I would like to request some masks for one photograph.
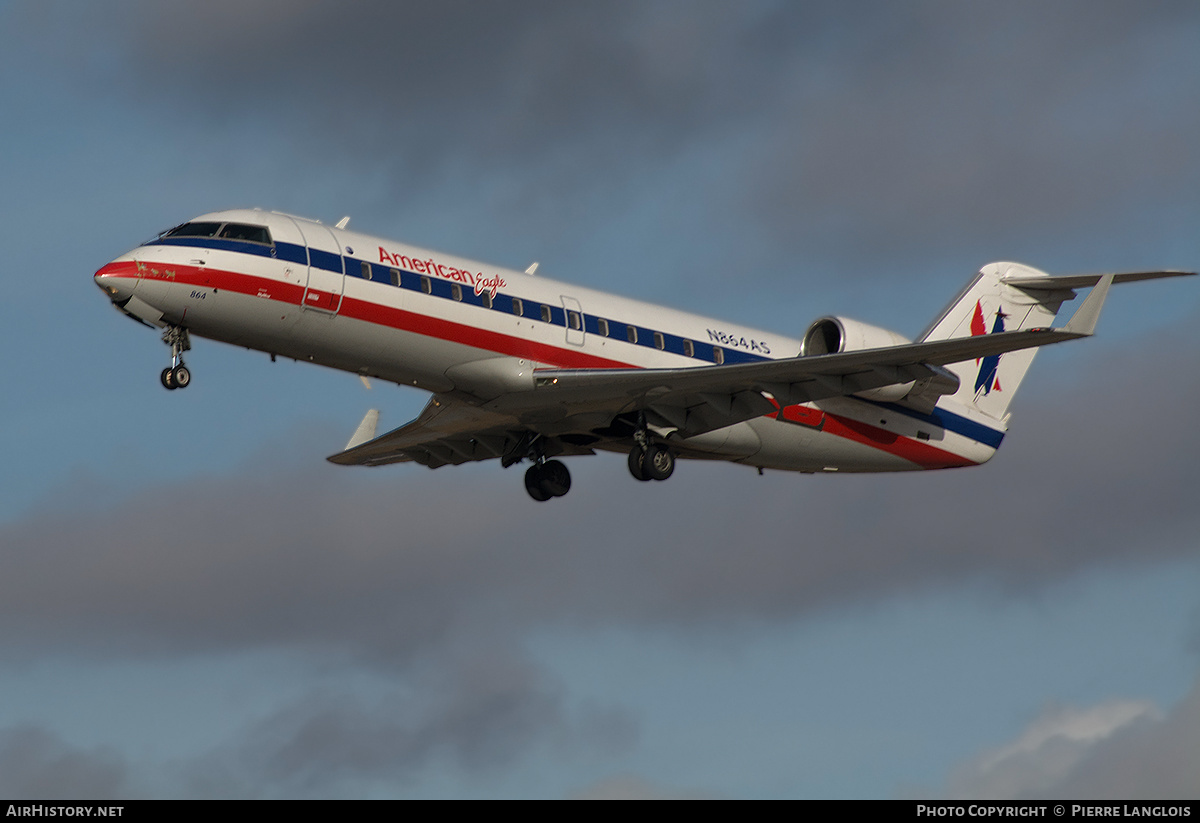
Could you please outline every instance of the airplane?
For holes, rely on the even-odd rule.
[[[995,453],[1007,433],[1010,404],[1039,347],[1092,335],[1111,284],[1195,274],[1179,270],[1056,276],[1011,261],[986,264],[915,340],[844,316],[816,318],[799,340],[539,277],[536,262],[522,273],[351,231],[346,217],[333,226],[280,212],[243,209],[207,213],[169,229],[99,269],[93,278],[120,311],[143,324],[160,329],[172,359],[159,378],[166,390],[184,389],[192,382],[183,358],[194,335],[428,391],[432,396],[416,420],[377,436],[379,411],[369,410],[343,451],[326,458],[335,464],[375,466],[411,460],[432,468],[497,458],[504,468],[529,460],[523,482],[529,495],[539,503],[568,493],[572,477],[560,458],[609,451],[627,454],[629,472],[640,482],[670,478],[678,458],[728,461],[756,468],[810,473],[911,471],[980,465]],[[1064,326],[1052,326],[1060,306],[1086,287],[1092,290]]]

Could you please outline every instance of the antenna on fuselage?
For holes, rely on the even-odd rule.
[[[349,216],[345,216],[335,224],[336,229],[345,230],[349,222],[350,218]]]
[[[539,264],[538,262],[533,262],[524,272],[529,275],[535,275]]]

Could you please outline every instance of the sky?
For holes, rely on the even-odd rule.
[[[398,426],[424,405],[420,392],[197,339],[188,359],[193,385],[168,394],[157,381],[170,353],[153,332],[116,313],[90,279],[97,268],[163,229],[210,210],[259,206],[352,225],[356,230],[543,275],[799,337],[817,316],[841,313],[912,336],[989,260],[1017,260],[1057,274],[1200,268],[1200,7],[1191,2],[585,2],[38,2],[0,1],[0,236],[4,246],[0,415],[0,796],[63,798],[289,797],[1140,798],[1200,796],[1200,433],[1200,285],[1189,278],[1114,288],[1095,337],[1043,351],[1021,390],[1003,449],[984,468],[902,475],[818,477],[682,462],[668,483],[636,484],[618,455],[571,459],[573,493],[544,505],[528,499],[518,472],[488,463],[431,471],[419,466],[349,469],[328,464],[370,407]]]

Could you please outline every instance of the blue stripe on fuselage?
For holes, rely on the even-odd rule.
[[[213,248],[275,258],[313,266],[337,273],[354,272],[346,276],[358,276],[363,261],[295,244],[275,241],[273,248],[264,244],[221,238],[177,237],[152,240],[144,245],[169,245]],[[998,448],[1005,434],[937,406],[930,415],[892,403],[854,399],[928,423],[993,448]],[[750,363],[774,359],[738,349],[717,346],[722,350],[724,364]],[[452,298],[452,283],[441,278],[427,275],[433,297]],[[422,292],[422,276],[401,268],[400,288]],[[389,267],[367,261],[372,273],[371,281],[390,285]],[[666,351],[684,354],[683,343],[687,338],[662,332]],[[692,339],[696,360],[714,362],[711,344]],[[638,346],[655,348],[654,329],[637,326]],[[610,331],[609,340],[625,341],[625,324],[606,317]],[[512,313],[512,296],[498,292],[491,310]],[[565,312],[562,307],[549,305],[552,325],[566,326]],[[472,286],[462,286],[463,303],[482,305]],[[584,321],[586,333],[598,334],[597,316],[584,313]],[[527,301],[526,312],[535,311],[540,304]]]
[[[928,423],[995,449],[999,447],[1004,437],[1005,433],[971,420],[941,407],[935,407],[932,413],[927,414],[893,403],[887,403],[855,398],[880,408],[899,413],[916,420]]]

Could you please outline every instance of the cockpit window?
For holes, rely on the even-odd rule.
[[[264,227],[245,224],[229,223],[220,232],[219,237],[229,239],[257,242],[270,245],[271,241],[269,231]]]
[[[222,224],[215,222],[190,222],[177,227],[165,233],[162,237],[215,237],[221,225]]]

